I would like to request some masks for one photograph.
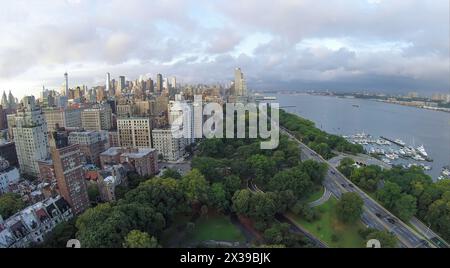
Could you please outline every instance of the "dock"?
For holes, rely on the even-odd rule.
[[[404,145],[399,143],[391,139],[387,138],[383,136],[380,136],[380,138],[395,144],[403,148],[404,147],[406,146]]]

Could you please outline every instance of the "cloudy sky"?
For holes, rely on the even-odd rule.
[[[138,0],[35,0],[1,0],[0,17],[0,90],[11,90],[18,96],[31,93],[37,94],[44,85],[51,89],[59,88],[63,81],[63,72],[68,71],[71,85],[86,84],[90,86],[104,84],[105,73],[110,72],[113,77],[124,75],[129,79],[135,79],[145,73],[154,78],[157,72],[170,76],[174,75],[183,83],[200,82],[211,83],[231,80],[235,66],[242,68],[252,89],[309,89],[354,90],[365,89],[390,92],[415,90],[426,93],[448,91],[450,87],[449,44],[449,0],[288,0],[284,1],[260,0],[235,1],[231,0],[154,0],[150,1]]]

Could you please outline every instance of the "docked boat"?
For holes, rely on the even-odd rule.
[[[383,158],[382,161],[387,164],[390,165],[393,163],[388,159],[386,158]]]
[[[417,154],[413,156],[413,159],[419,161],[425,161],[425,160],[421,155]]]
[[[442,173],[441,171],[442,175],[446,176],[450,176],[450,170],[447,168],[443,168]]]
[[[422,145],[418,147],[417,148],[418,153],[422,155],[422,156],[426,158],[427,156],[428,158],[428,155],[426,151],[425,150],[424,146]]]
[[[428,171],[432,169],[432,167],[428,165],[422,164],[419,165],[426,171]]]

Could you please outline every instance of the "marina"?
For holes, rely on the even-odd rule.
[[[363,132],[348,136],[344,135],[343,137],[353,144],[360,144],[365,148],[366,152],[378,158],[385,163],[389,165],[400,165],[405,168],[410,168],[414,166],[419,167],[427,171],[431,170],[432,166],[420,162],[430,162],[433,160],[428,157],[428,153],[427,153],[423,144],[415,148],[408,145],[400,139],[392,139],[381,136],[375,139],[372,135]]]

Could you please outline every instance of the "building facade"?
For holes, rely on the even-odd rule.
[[[175,138],[173,134],[173,129],[153,129],[152,132],[153,143],[153,147],[157,150],[159,154],[163,156],[164,160],[169,161],[177,161],[182,158],[185,153],[186,142],[184,138]]]
[[[103,169],[108,166],[127,163],[131,165],[137,173],[143,176],[153,175],[158,173],[159,171],[157,159],[158,155],[156,149],[146,148],[133,148],[111,147],[100,155],[101,165]]]
[[[152,148],[151,135],[151,123],[149,118],[141,118],[123,118],[117,120],[118,132],[119,143],[121,147]]]
[[[51,140],[51,154],[59,193],[69,204],[76,215],[80,214],[89,207],[89,201],[86,183],[84,179],[84,172],[82,162],[82,154],[79,145],[75,144],[60,148],[55,145],[53,140]]]
[[[86,130],[98,131],[105,130],[110,130],[112,127],[112,119],[111,115],[112,113],[111,108],[107,105],[103,105],[99,107],[87,109],[82,111],[81,115],[82,123],[82,127]]]
[[[10,127],[12,128],[16,150],[21,172],[24,174],[29,175],[34,177],[38,177],[39,173],[38,161],[47,159],[49,155],[48,133],[47,126],[42,110],[36,106],[34,96],[27,96],[22,101],[22,107],[18,110]]]

